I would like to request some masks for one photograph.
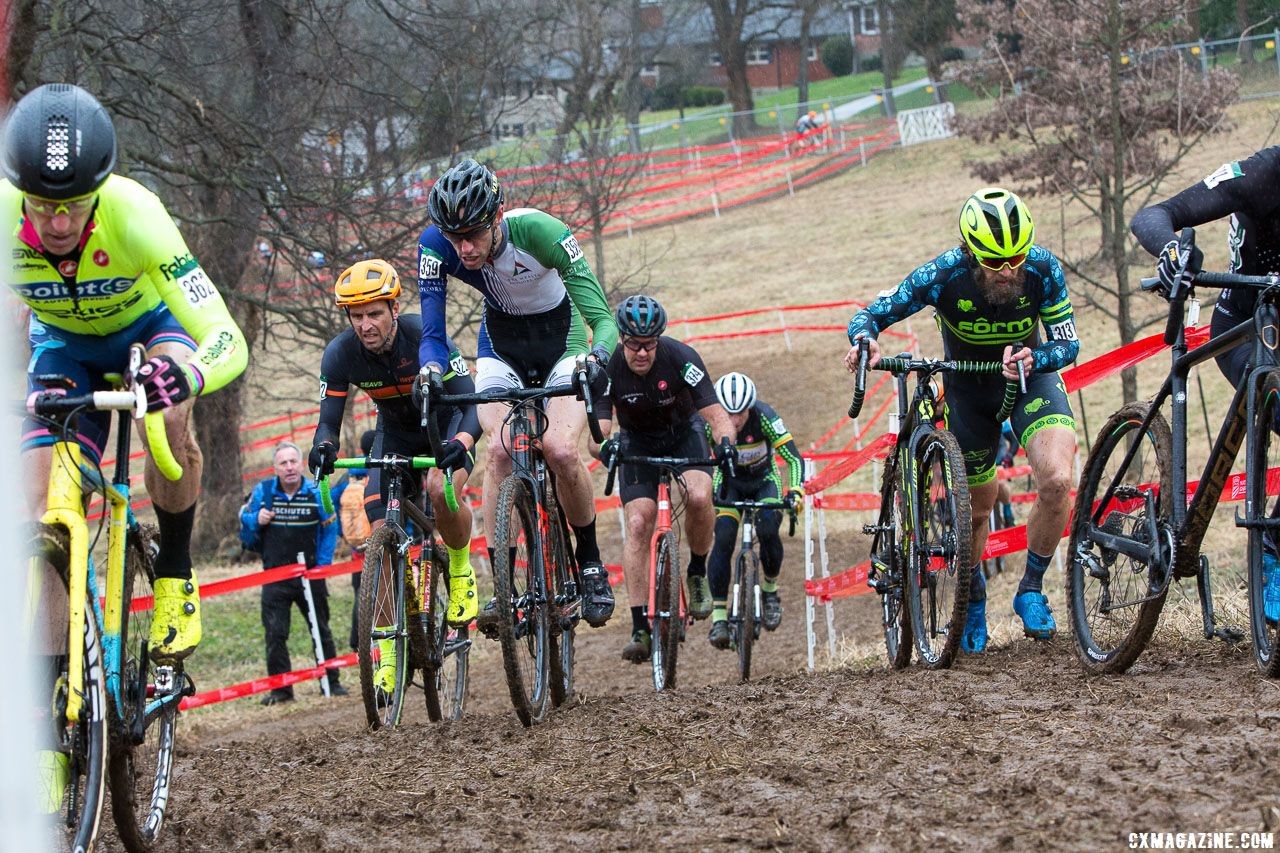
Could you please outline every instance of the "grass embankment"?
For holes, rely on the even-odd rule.
[[[965,164],[990,152],[957,139],[890,152],[804,192],[727,213],[607,241],[607,259],[615,283],[630,275],[625,291],[658,295],[674,319],[754,307],[870,298],[955,242],[955,213],[964,197],[979,184]],[[795,333],[789,349],[781,335],[697,344],[714,375],[739,368],[752,374],[762,397],[782,413],[803,448],[841,418],[851,385],[839,362],[848,344],[841,333]],[[206,640],[193,664],[202,689],[249,678],[264,671],[256,592],[211,600],[205,610]],[[1230,110],[1236,126],[1190,154],[1166,189],[1172,193],[1230,160],[1276,142],[1280,109],[1273,100],[1248,102]],[[1212,526],[1205,550],[1215,568],[1217,601],[1223,621],[1244,626],[1241,580],[1245,535],[1232,524],[1233,505],[1224,505]],[[314,399],[315,376],[281,369],[270,354],[255,358],[251,371],[250,420],[276,415],[287,405],[304,408]],[[1088,212],[1065,198],[1037,196],[1028,198],[1039,227],[1039,242],[1060,254],[1081,255],[1097,240]],[[1119,345],[1114,321],[1086,303],[1084,285],[1070,281],[1082,337],[1081,362],[1097,357]],[[842,640],[841,660],[877,665],[881,654],[871,595],[835,605],[859,614],[860,629]],[[1082,449],[1120,400],[1119,378],[1104,381],[1073,397]],[[857,531],[865,513],[830,513],[826,516],[834,571],[866,558],[867,540]],[[1199,617],[1192,588],[1173,591],[1155,643],[1198,642]],[[1022,561],[1014,556],[990,590],[993,643],[1001,643],[1022,635],[1009,606]],[[1232,390],[1211,364],[1200,371],[1210,421],[1216,432]],[[1227,258],[1224,222],[1197,229],[1207,268],[1226,268]],[[350,585],[345,578],[331,582],[334,635],[343,651],[350,618]],[[1196,476],[1209,447],[1197,398],[1190,422],[1192,474]],[[798,603],[803,550],[798,540],[788,543],[787,593]],[[608,561],[616,561],[621,553],[615,513],[601,516],[601,543]],[[1167,361],[1156,357],[1138,368],[1142,393],[1152,393],[1167,371]],[[687,329],[694,333],[775,326],[777,317],[768,316]],[[1062,574],[1055,565],[1046,586],[1061,626],[1066,620]],[[938,354],[938,342],[927,313],[912,322],[926,353]],[[849,312],[838,310],[788,318],[787,323],[844,323]],[[309,647],[301,620],[296,620],[292,640],[295,666],[308,659]],[[869,470],[840,487],[840,491],[875,491]],[[243,714],[249,700],[199,711],[200,715]],[[294,352],[294,363],[319,365],[319,353]],[[1163,303],[1142,301],[1143,316],[1160,317]],[[205,578],[232,573],[229,567],[207,568]],[[835,439],[841,445],[853,436],[847,427]],[[464,351],[473,351],[473,339],[459,339]],[[686,328],[676,322],[672,333],[684,337]]]

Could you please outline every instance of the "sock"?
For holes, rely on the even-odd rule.
[[[469,568],[469,547],[465,546],[461,548],[456,549],[446,545],[446,549],[449,556],[449,576],[452,577],[462,574]]]
[[[1026,563],[1026,568],[1017,590],[1018,595],[1028,592],[1042,592],[1043,578],[1048,568],[1051,556],[1040,555],[1028,549]]]
[[[722,600],[718,601],[714,601],[711,617],[713,623],[720,621],[727,621],[728,616],[727,601]]]
[[[155,506],[160,536],[160,547],[154,561],[154,571],[157,578],[164,577],[186,579],[190,579],[192,575],[192,563],[190,553],[190,544],[196,509],[194,502],[189,508],[174,514]]]
[[[986,581],[981,568],[981,564],[977,563],[972,570],[969,597],[969,602],[974,603],[984,601],[986,597]]]
[[[688,576],[693,577],[705,576],[707,555],[705,554],[700,555],[696,554],[691,551],[687,572]]]
[[[633,631],[639,630],[643,630],[647,631],[649,626],[644,612],[645,606],[633,606],[630,608],[633,626]]]
[[[594,517],[588,524],[580,527],[575,525],[572,526],[576,539],[575,558],[579,566],[583,566],[587,563],[594,562],[601,562],[600,553],[596,537],[596,521]]]
[[[778,576],[770,577],[762,573],[760,581],[760,584],[762,592],[771,593],[776,592],[778,588]]]
[[[1004,504],[1002,512],[1004,521],[1007,527],[1011,527],[1015,525],[1015,521],[1011,504]]]

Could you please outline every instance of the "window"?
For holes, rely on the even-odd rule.
[[[657,78],[659,75],[659,67],[655,64],[643,65],[640,71],[640,77],[648,77]]]
[[[531,96],[539,98],[549,98],[554,97],[554,88],[548,84],[544,83],[533,84],[531,91]]]
[[[814,62],[819,60],[818,49],[816,45],[810,44],[807,54],[807,62]]]
[[[862,34],[869,35],[877,35],[879,32],[879,27],[878,8],[874,6],[862,6],[860,10],[861,14],[861,20],[859,29]]]
[[[502,138],[510,138],[523,137],[525,129],[523,123],[502,123],[499,127],[499,136]]]
[[[724,64],[720,53],[714,51],[710,53],[708,62],[709,66],[718,67]]]
[[[770,47],[753,47],[747,51],[746,58],[747,65],[768,65],[772,60],[772,51]]]

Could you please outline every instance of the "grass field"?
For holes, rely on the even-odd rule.
[[[955,244],[954,216],[964,197],[978,185],[965,164],[987,152],[955,139],[891,152],[796,195],[737,209],[718,219],[709,217],[609,240],[606,254],[614,282],[627,278],[626,293],[644,291],[659,297],[673,318],[672,334],[753,328],[776,323],[773,316],[715,324],[714,328],[683,326],[678,319],[754,307],[869,298],[895,284],[916,265]],[[697,345],[714,374],[742,368],[755,378],[762,397],[782,413],[803,448],[841,418],[851,385],[839,362],[848,346],[842,333],[796,333],[789,348],[781,336],[748,338]],[[202,690],[254,677],[265,669],[256,591],[211,601],[204,611],[206,640],[195,660]],[[1234,127],[1193,152],[1166,189],[1170,194],[1226,162],[1280,141],[1280,101],[1258,99],[1231,109]],[[276,360],[256,359],[251,369],[250,421],[279,414],[287,404],[301,409],[313,405],[315,378],[301,369],[281,371]],[[1241,626],[1243,533],[1231,524],[1234,504],[1221,507],[1206,545],[1218,582],[1218,602],[1228,620]],[[1027,199],[1038,222],[1038,242],[1059,253],[1080,254],[1097,233],[1080,205],[1058,197],[1031,196]],[[1074,398],[1082,450],[1106,417],[1119,403],[1119,378],[1102,382]],[[1081,362],[1097,357],[1118,345],[1116,326],[1103,312],[1086,307],[1073,285],[1082,340]],[[828,514],[835,571],[864,559],[868,541],[854,531],[864,521],[862,513]],[[1199,622],[1192,589],[1172,592],[1157,642],[1178,642],[1196,637]],[[992,633],[996,643],[1021,633],[1008,607],[1022,564],[1016,556],[991,590]],[[1211,365],[1200,372],[1209,416],[1215,431],[1232,390]],[[348,580],[331,580],[333,629],[340,652],[345,651],[351,600]],[[1197,229],[1207,268],[1225,268],[1227,259],[1224,222]],[[1191,466],[1195,474],[1208,451],[1203,418],[1197,403],[1190,420]],[[191,719],[251,713],[293,713],[283,709],[262,710],[244,700],[199,711]],[[1140,388],[1150,393],[1167,370],[1167,361],[1156,357],[1140,367]],[[608,561],[618,560],[616,517],[601,517],[601,542]],[[1060,570],[1053,568],[1046,583],[1061,626],[1066,618]],[[788,323],[845,323],[850,312],[839,309],[788,319]],[[841,657],[877,666],[882,649],[845,647]],[[926,315],[913,321],[927,351],[937,355],[937,340]],[[297,619],[293,635],[295,667],[309,656],[303,623]],[[208,565],[201,576],[207,579],[250,571],[253,566]],[[838,490],[874,491],[869,470]],[[789,544],[787,571],[801,571],[799,540]],[[290,363],[319,366],[319,353],[292,352]],[[1162,317],[1163,304],[1153,299],[1144,308],[1152,318]],[[305,699],[315,688],[300,685],[296,691]],[[846,428],[837,439],[842,445],[853,433]],[[459,342],[467,352],[474,342],[463,338]]]

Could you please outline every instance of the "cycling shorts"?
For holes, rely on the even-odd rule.
[[[694,417],[687,422],[687,429],[674,433],[649,434],[621,432],[621,447],[624,454],[710,459],[711,454],[706,438],[704,422],[701,417]],[[658,489],[659,469],[653,466],[623,463],[618,474],[621,485],[619,492],[623,505],[640,498],[656,500]],[[688,468],[681,466],[675,471],[696,470],[708,470],[704,468]]]
[[[127,369],[130,345],[142,343],[149,350],[162,343],[177,343],[195,352],[198,345],[162,303],[125,328],[105,336],[78,334],[43,324],[33,314],[29,327],[29,340],[32,352],[27,371],[28,392],[45,390],[35,377],[52,374],[66,377],[73,383],[72,395],[111,389],[104,376],[109,373],[121,374]],[[113,412],[82,413],[78,421],[80,444],[93,461],[100,461],[109,434]],[[24,420],[20,450],[25,451],[54,444],[56,440],[46,427],[28,417]]]
[[[575,326],[572,305],[567,294],[561,303],[550,311],[529,315],[510,315],[491,306],[486,307],[479,334],[475,381],[477,393],[498,388],[553,387],[570,383],[575,357],[587,351],[585,338]]]
[[[946,384],[945,425],[957,439],[964,458],[969,486],[981,485],[995,480],[999,445],[1002,424],[996,420],[1003,399],[1005,380],[1001,375],[976,378],[951,376]],[[1027,392],[1018,395],[1010,420],[1014,433],[1024,447],[1035,434],[1045,429],[1062,428],[1074,431],[1075,423],[1064,385],[1057,372],[1032,374],[1026,378]]]

